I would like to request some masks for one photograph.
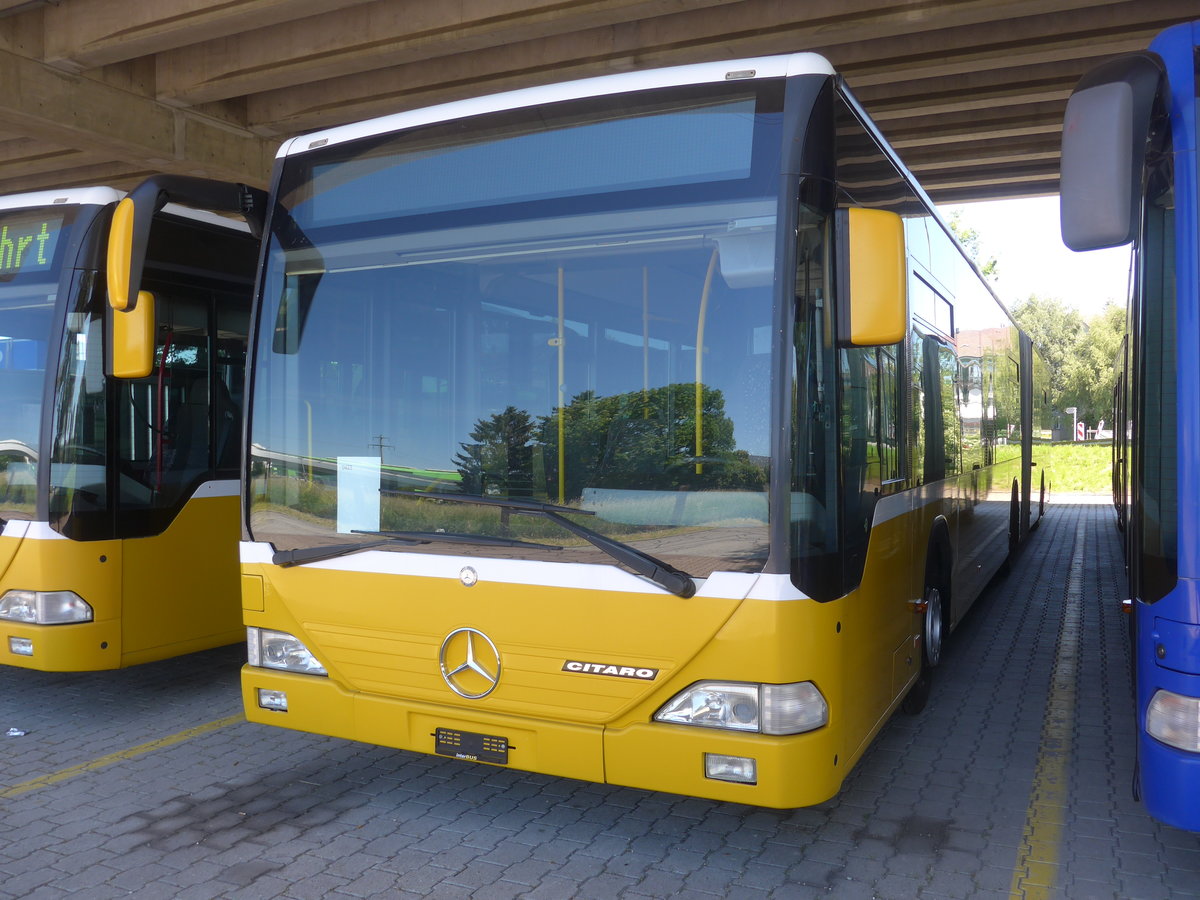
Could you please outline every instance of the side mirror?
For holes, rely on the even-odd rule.
[[[151,293],[131,290],[131,269],[136,269],[140,280],[153,209],[142,211],[141,217],[133,199],[126,197],[117,205],[110,227],[107,255],[107,272],[109,331],[111,336],[110,375],[122,378],[146,377],[153,370],[154,340],[154,299]]]
[[[158,175],[145,180],[117,205],[110,227],[107,254],[107,280],[111,345],[111,375],[124,378],[144,377],[153,370],[155,329],[153,296],[140,288],[152,223],[156,215],[169,201],[208,211],[236,213],[244,217],[254,237],[261,237],[265,219],[267,194],[261,190],[244,185],[186,176]]]
[[[903,340],[908,328],[907,269],[903,219],[898,214],[882,210],[850,208],[837,211],[835,215],[836,245],[839,249],[838,284],[839,343],[843,346],[863,347],[891,345]]]
[[[154,370],[155,309],[154,296],[148,292],[139,292],[134,307],[123,310],[111,309],[112,359],[112,375],[119,378],[139,378],[147,376]]]
[[[1141,190],[1155,101],[1166,82],[1165,68],[1157,54],[1141,52],[1123,56],[1094,68],[1080,80],[1069,99],[1064,117],[1060,177],[1060,224],[1064,244],[1072,250],[1081,251],[1122,245],[1136,239],[1140,226]]]

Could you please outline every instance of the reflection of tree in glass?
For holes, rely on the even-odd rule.
[[[703,386],[701,401],[704,445],[699,456],[695,449],[695,384],[678,384],[598,398],[592,391],[577,394],[565,408],[539,420],[537,440],[544,448],[547,494],[557,495],[559,414],[564,417],[566,498],[580,498],[585,487],[652,490],[707,489],[761,490],[767,477],[763,468],[751,461],[747,452],[735,450],[734,422],[725,415],[723,392]]]
[[[471,443],[461,443],[462,451],[453,458],[461,478],[460,491],[480,495],[493,494],[507,496],[531,496],[533,492],[533,423],[528,413],[510,406],[500,413],[479,421],[469,435]]]
[[[605,397],[587,391],[574,397],[566,407],[534,422],[528,413],[511,406],[488,418],[479,420],[454,460],[464,493],[505,496],[530,496],[534,494],[535,455],[543,460],[545,483],[537,485],[539,495],[558,496],[558,441],[560,412],[565,436],[565,498],[578,500],[586,487],[641,490],[763,490],[766,482],[766,469],[735,446],[733,421],[725,415],[722,391],[702,388],[703,448],[700,457],[695,452],[695,385],[679,384]]]

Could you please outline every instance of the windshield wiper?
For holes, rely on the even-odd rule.
[[[353,529],[351,533],[379,536],[417,543],[432,543],[436,542],[474,544],[509,547],[526,547],[550,550],[563,550],[561,546],[545,544],[487,535],[477,535],[446,532],[375,531]]]
[[[469,543],[509,547],[527,547],[548,550],[563,550],[561,546],[536,543],[492,536],[437,532],[414,532],[353,530],[349,533],[377,536],[385,539],[364,543],[342,544],[275,552],[271,561],[282,568],[335,558],[393,543],[400,543],[414,546],[436,542],[455,543]]]
[[[422,542],[415,540],[406,540],[399,538],[360,543],[341,544],[281,551],[276,550],[272,556],[272,563],[281,567],[287,567],[334,558],[379,547],[394,541],[416,545]]]
[[[382,490],[381,493],[418,499],[431,498],[454,502],[496,506],[522,514],[545,518],[590,543],[598,549],[670,592],[685,599],[695,595],[696,584],[690,575],[640,550],[563,517],[560,513],[595,515],[595,511],[583,510],[518,498],[505,499],[468,494],[424,493],[405,491]]]

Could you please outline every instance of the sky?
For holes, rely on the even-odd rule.
[[[981,264],[993,256],[998,260],[998,276],[992,286],[1009,308],[1033,294],[1045,297],[1057,297],[1080,311],[1086,319],[1099,313],[1107,301],[1112,300],[1124,308],[1127,288],[1130,247],[1076,253],[1066,248],[1060,239],[1058,199],[1057,195],[1048,197],[982,202],[938,207],[947,222],[955,210],[961,210],[961,225],[975,229],[979,236],[979,260]]]

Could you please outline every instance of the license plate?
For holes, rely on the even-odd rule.
[[[507,764],[509,747],[508,740],[503,737],[437,727],[435,734],[435,753],[460,759],[501,764]]]

